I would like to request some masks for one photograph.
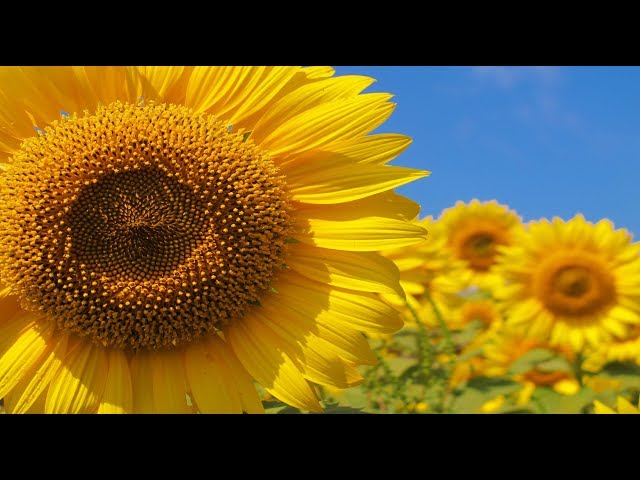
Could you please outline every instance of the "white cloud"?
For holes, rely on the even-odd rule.
[[[544,86],[552,86],[559,80],[559,68],[546,66],[478,66],[472,68],[472,74],[478,78],[487,80],[492,82],[499,87],[505,89],[511,89],[517,84],[530,81],[541,84]]]

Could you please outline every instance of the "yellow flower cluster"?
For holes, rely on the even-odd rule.
[[[515,212],[495,201],[483,202],[474,200],[467,204],[461,202],[443,211],[440,217],[413,221],[429,232],[425,242],[381,253],[396,263],[401,273],[400,282],[406,293],[406,303],[387,295],[382,298],[400,310],[407,321],[404,331],[380,340],[385,344],[379,351],[384,360],[393,365],[400,359],[422,361],[421,355],[402,336],[423,334],[436,356],[427,366],[433,372],[443,369],[448,383],[441,394],[441,411],[498,412],[502,411],[569,412],[587,412],[593,409],[593,401],[612,403],[615,393],[637,396],[639,392],[633,381],[640,381],[640,249],[626,230],[616,228],[606,219],[592,224],[580,214],[567,221],[557,218],[523,223]],[[413,396],[414,402],[430,395],[427,389]],[[428,376],[416,383],[429,384]],[[477,398],[469,400],[471,392],[478,393]],[[437,410],[438,402],[428,398]],[[399,382],[407,382],[406,374]]]

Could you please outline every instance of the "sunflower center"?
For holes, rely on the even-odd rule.
[[[592,281],[589,271],[582,267],[567,267],[557,272],[553,279],[554,284],[552,288],[560,294],[568,297],[579,298],[586,294],[590,290]]]
[[[186,186],[156,167],[149,167],[145,169],[102,175],[96,183],[85,187],[72,204],[66,216],[70,231],[70,254],[89,271],[102,275],[112,275],[116,267],[118,278],[141,282],[160,278],[178,269],[207,239],[202,235],[207,229],[209,221],[202,213],[207,209],[203,199]]]
[[[90,338],[98,344],[111,347],[157,349],[188,342],[241,316],[266,293],[283,261],[286,239],[290,232],[289,205],[283,182],[272,162],[243,135],[231,133],[224,124],[207,114],[194,115],[188,108],[174,105],[134,105],[117,102],[80,117],[70,117],[53,123],[39,135],[26,140],[0,181],[0,225],[7,237],[0,246],[1,280],[13,283],[28,308],[40,311],[54,319],[61,330]]]
[[[462,244],[461,249],[461,257],[468,261],[472,268],[476,270],[486,270],[490,268],[495,261],[495,254],[496,242],[494,237],[491,233],[483,232],[479,232],[467,237]]]
[[[466,320],[465,323],[470,323],[471,321],[478,320],[482,322],[486,325],[490,325],[496,316],[492,306],[489,302],[479,301],[473,301],[465,304],[463,308],[463,318]]]
[[[593,314],[615,303],[616,293],[614,280],[601,260],[588,252],[572,251],[560,251],[550,257],[543,263],[534,279],[534,290],[545,306],[555,314],[571,317],[582,317],[586,315]]]

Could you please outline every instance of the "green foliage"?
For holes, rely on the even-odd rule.
[[[557,352],[546,348],[533,348],[514,359],[501,376],[481,376],[482,369],[454,385],[452,378],[457,367],[475,359],[484,357],[482,345],[468,348],[487,328],[482,321],[472,321],[460,331],[450,331],[435,304],[427,297],[433,308],[439,327],[426,327],[414,311],[415,325],[405,328],[389,339],[369,339],[378,360],[377,365],[359,368],[364,378],[362,385],[341,391],[319,388],[319,394],[325,408],[324,414],[436,413],[484,413],[507,414],[552,413],[592,413],[594,399],[609,405],[615,405],[617,394],[636,402],[640,393],[640,366],[627,363],[610,363],[595,375],[581,371],[582,357],[578,357],[573,363]],[[264,401],[265,411],[272,414],[293,414],[306,413],[274,400]],[[578,385],[575,392],[571,389],[554,388],[554,382],[563,379],[571,385]],[[547,378],[546,383],[533,385],[528,378]],[[602,381],[596,391],[588,387],[594,379]]]

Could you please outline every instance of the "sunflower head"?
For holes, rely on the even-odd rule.
[[[498,247],[512,244],[515,233],[521,228],[521,219],[515,212],[493,200],[488,202],[481,202],[475,199],[468,204],[458,201],[455,206],[444,210],[438,221],[443,230],[443,235],[447,240],[447,246],[456,258],[464,262],[472,277],[472,283],[483,288],[490,289],[493,284],[500,282],[500,278],[496,275],[493,268],[496,262]]]
[[[485,359],[484,368],[484,373],[489,376],[500,376],[508,374],[509,370],[516,361],[534,349],[543,349],[552,351],[569,362],[574,360],[573,352],[566,346],[553,346],[546,342],[524,336],[517,332],[504,328],[487,341],[483,347],[483,355]],[[533,366],[514,375],[515,379],[522,382],[530,382],[536,385],[554,385],[564,380],[573,378],[571,373],[564,369],[557,370]]]
[[[481,322],[485,330],[496,323],[501,322],[501,316],[498,307],[493,300],[486,298],[481,298],[475,299],[471,298],[463,302],[459,308],[453,311],[451,316],[446,320],[450,328],[456,330],[461,330],[472,322],[477,321]]]
[[[570,344],[576,352],[588,346],[595,348],[615,338],[625,338],[630,334],[629,326],[640,323],[640,306],[634,297],[640,285],[640,245],[631,241],[631,236],[624,230],[615,230],[611,222],[605,219],[593,225],[579,215],[567,222],[557,218],[531,223],[527,232],[523,232],[513,246],[504,248],[498,269],[509,283],[496,291],[496,295],[504,300],[509,324],[526,329],[530,335],[550,340],[554,344]]]
[[[608,362],[633,362],[640,366],[640,325],[633,325],[629,327],[627,338],[620,340],[613,340],[600,345],[596,348],[587,350],[586,357],[582,366],[583,370],[594,372],[600,371]]]
[[[105,347],[160,349],[184,343],[205,332],[221,329],[232,318],[241,316],[270,286],[276,271],[282,266],[286,238],[291,234],[288,199],[282,178],[271,161],[241,134],[232,133],[211,115],[195,114],[185,106],[128,104],[115,102],[92,113],[55,120],[39,134],[26,140],[0,179],[0,227],[7,235],[0,248],[3,282],[12,284],[28,310],[40,311],[55,321],[60,330],[86,337]]]
[[[377,297],[380,293],[402,294],[397,266],[376,252],[421,242],[427,234],[422,226],[409,222],[419,213],[419,206],[392,190],[429,173],[387,165],[412,142],[407,136],[391,134],[370,135],[394,110],[387,93],[362,93],[374,80],[359,76],[334,77],[331,67],[0,67],[0,343],[0,396],[9,412],[263,412],[253,381],[259,382],[270,395],[298,408],[317,411],[322,408],[314,385],[345,389],[363,381],[356,365],[375,363],[375,357],[361,332],[392,333],[403,325],[397,312]]]

